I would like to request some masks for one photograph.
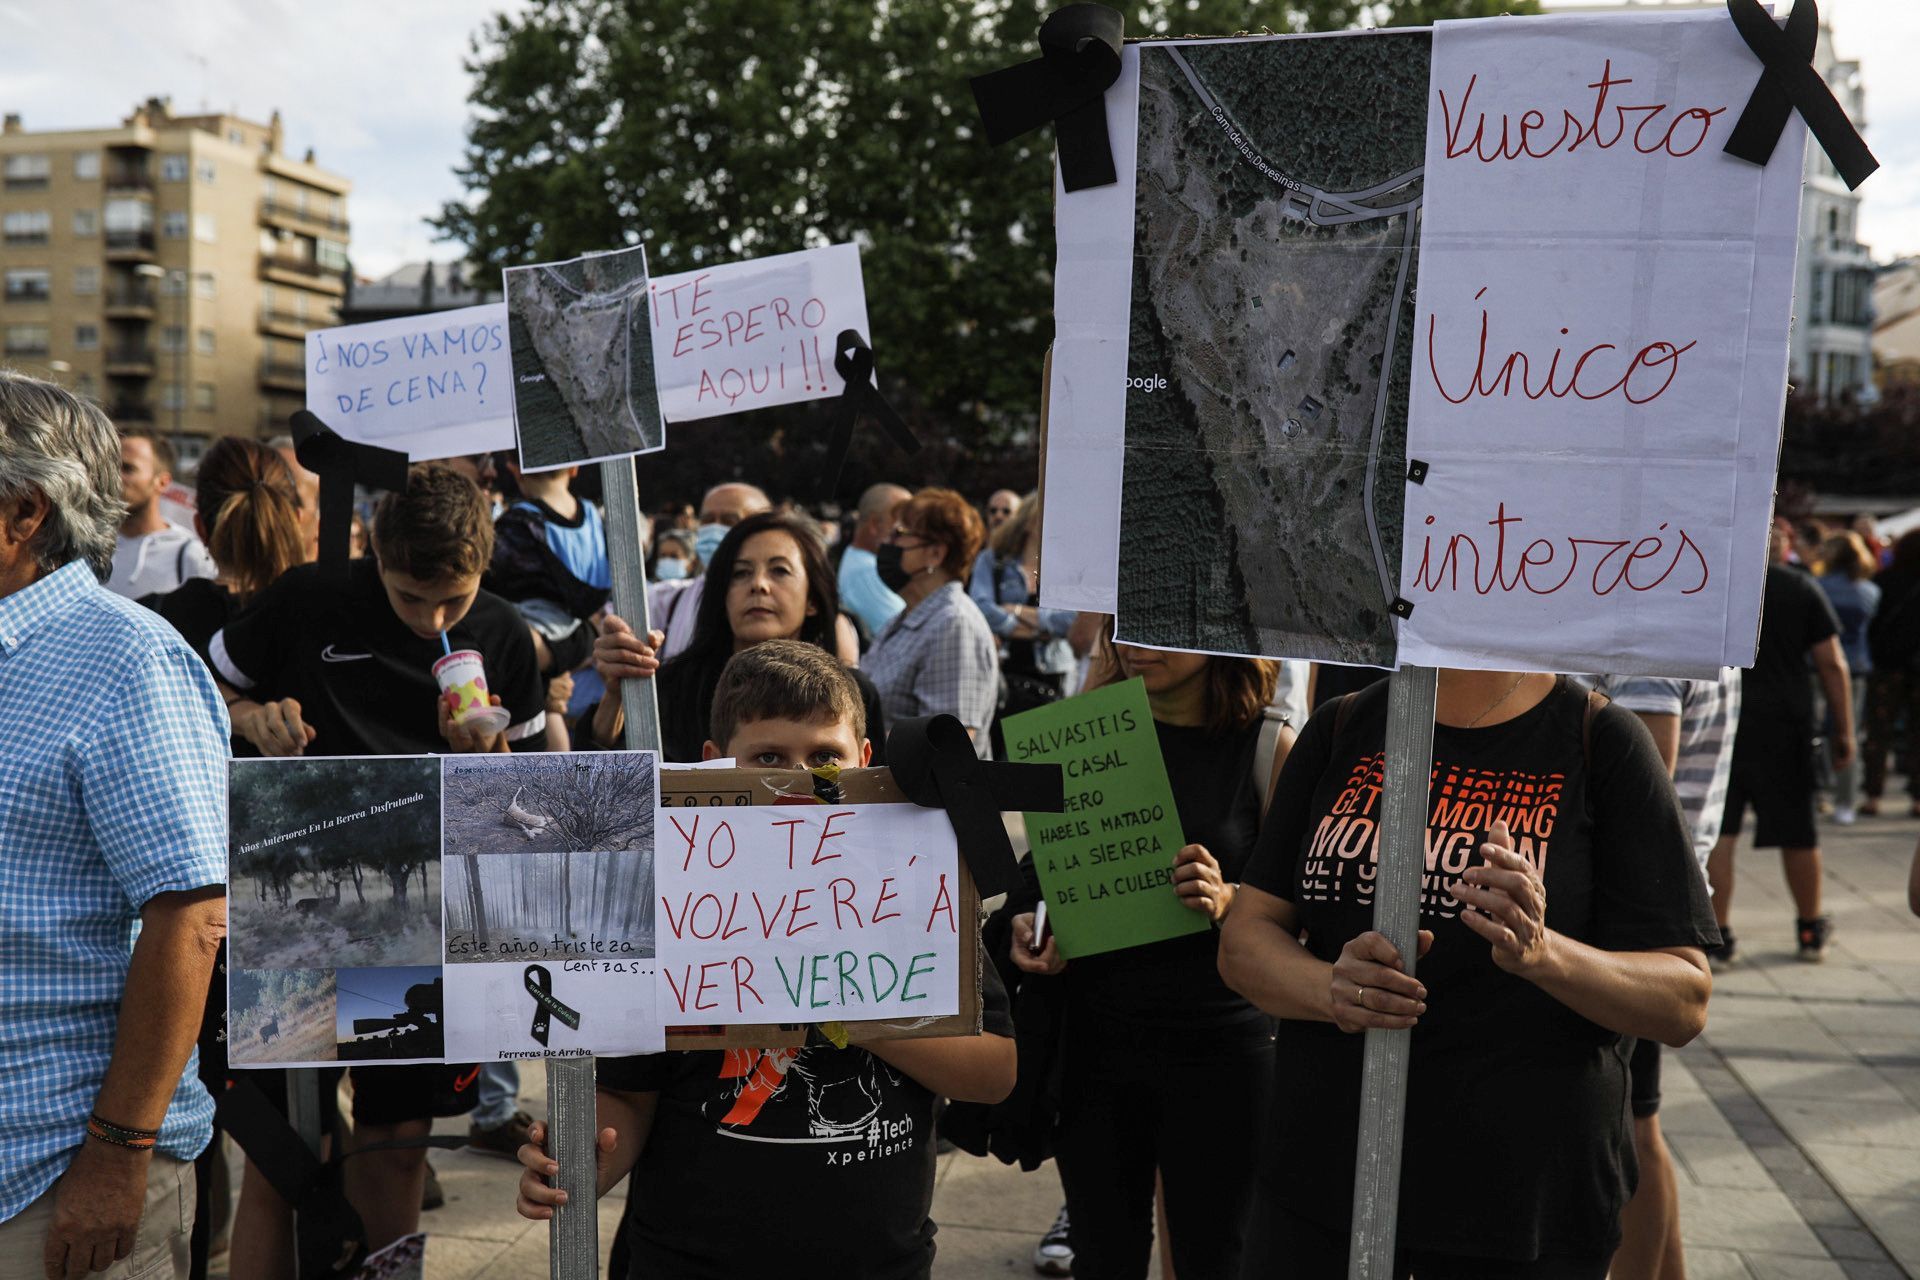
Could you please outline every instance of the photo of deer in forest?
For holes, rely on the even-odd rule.
[[[331,969],[260,971],[229,967],[228,1060],[235,1065],[271,1065],[333,1061],[336,1057],[335,976]]]
[[[446,864],[446,958],[449,963],[524,960],[534,958],[650,959],[654,956],[655,932],[653,852],[468,854],[449,857]]]
[[[655,758],[651,753],[608,752],[575,754],[541,753],[454,758],[446,761],[446,853],[450,855],[651,851],[656,801]]]
[[[233,968],[253,970],[302,970],[435,964],[440,962],[440,762],[436,757],[243,759],[230,764],[229,813],[229,948]]]

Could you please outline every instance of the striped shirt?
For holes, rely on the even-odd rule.
[[[73,562],[0,600],[0,1081],[0,1222],[14,1217],[53,1186],[80,1145],[108,1066],[142,906],[157,895],[225,883],[228,719],[210,673],[183,639],[158,616],[102,588],[85,562]],[[191,1056],[173,1092],[156,1149],[191,1161],[210,1140],[213,1106]]]
[[[1741,695],[1740,671],[1724,667],[1716,680],[1700,680],[1612,676],[1601,679],[1599,688],[1625,709],[1639,713],[1680,717],[1679,740],[1674,769],[1674,785],[1694,838],[1695,853],[1704,873],[1708,856],[1719,835],[1729,782],[1733,744],[1738,721]]]

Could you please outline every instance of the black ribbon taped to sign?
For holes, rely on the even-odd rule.
[[[580,1014],[551,994],[552,985],[549,971],[540,964],[528,965],[524,972],[525,987],[535,1003],[536,1009],[529,1033],[543,1047],[549,1045],[550,1017],[556,1017],[571,1029],[578,1030],[581,1019]]]
[[[1016,859],[1001,817],[1002,811],[1061,812],[1065,806],[1062,769],[1057,765],[981,761],[964,726],[952,715],[907,719],[895,724],[888,737],[888,763],[895,780],[912,803],[946,810],[979,893],[985,898],[1009,891],[1020,882]]]
[[[1104,93],[1120,76],[1124,21],[1119,11],[1096,3],[1075,3],[1052,12],[1039,29],[1042,58],[972,78],[970,83],[989,144],[996,146],[1053,121],[1063,184],[1067,193],[1117,182],[1106,120]]]
[[[848,328],[838,335],[835,346],[834,368],[845,382],[823,475],[821,497],[831,496],[839,481],[851,444],[854,427],[863,412],[877,419],[893,441],[909,454],[917,452],[922,445],[873,383],[874,361],[872,349],[857,331]]]
[[[373,489],[405,490],[409,461],[407,453],[345,440],[307,409],[292,413],[290,423],[299,465],[320,477],[319,559],[325,573],[344,581],[350,561],[350,538],[355,484]]]
[[[1728,154],[1763,166],[1767,163],[1792,112],[1797,109],[1850,190],[1856,188],[1880,166],[1821,76],[1812,65],[1820,29],[1816,0],[1795,0],[1783,31],[1757,0],[1726,0],[1729,13],[1743,40],[1765,67],[1723,150]]]

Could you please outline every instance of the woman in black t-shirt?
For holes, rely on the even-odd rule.
[[[1395,1276],[1601,1280],[1617,1243],[1619,1212],[1634,1182],[1627,1066],[1635,1036],[1681,1046],[1702,1029],[1711,984],[1702,948],[1718,940],[1686,826],[1654,744],[1637,718],[1545,673],[1440,672],[1416,980],[1371,923],[1386,715],[1384,685],[1323,708],[1307,725],[1283,772],[1238,904],[1224,931],[1220,967],[1230,985],[1279,1019],[1274,1095],[1246,1276],[1340,1276],[1347,1266],[1364,1028],[1413,1028]]]
[[[840,610],[836,578],[817,535],[803,519],[777,512],[764,512],[741,519],[718,546],[705,572],[693,637],[686,650],[661,664],[655,655],[665,636],[657,630],[644,642],[623,619],[608,615],[593,648],[593,661],[607,688],[600,702],[574,726],[574,743],[584,750],[619,746],[623,721],[618,683],[624,678],[656,678],[663,758],[673,763],[698,763],[709,734],[709,716],[722,669],[734,653],[769,639],[798,639],[837,654],[836,631]],[[885,764],[886,726],[878,692],[863,672],[851,670],[865,705],[874,766]]]
[[[1067,1200],[1076,1279],[1145,1278],[1152,1248],[1155,1171],[1163,1184],[1170,1255],[1181,1280],[1229,1280],[1237,1274],[1272,1071],[1272,1019],[1228,989],[1219,976],[1215,929],[1066,962],[1050,934],[1038,956],[1029,952],[1034,920],[1030,913],[1013,918],[1012,960],[1025,972],[1064,973],[1062,1054],[1065,1082],[1053,1145]],[[1255,845],[1268,777],[1254,776],[1265,712],[1275,690],[1278,669],[1270,662],[1114,646],[1119,678],[1143,678],[1185,843],[1172,858],[1181,902],[1219,924],[1234,908],[1237,881]],[[1280,727],[1273,772],[1286,754],[1292,730]]]

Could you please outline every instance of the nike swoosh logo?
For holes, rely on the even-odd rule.
[[[323,661],[335,663],[368,659],[372,657],[371,653],[339,653],[335,651],[334,646],[328,645],[322,652],[321,657]]]

